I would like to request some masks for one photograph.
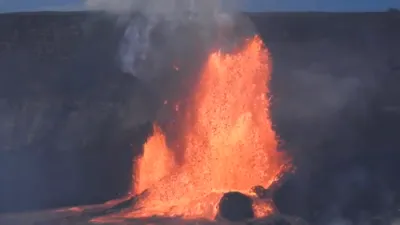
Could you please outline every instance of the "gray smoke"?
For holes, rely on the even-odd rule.
[[[161,75],[166,75],[159,72],[168,64],[171,63],[168,59],[172,57],[178,57],[174,53],[166,49],[177,48],[180,40],[176,34],[183,25],[190,23],[195,23],[203,28],[197,31],[203,42],[212,35],[213,27],[218,26],[233,26],[230,14],[236,11],[238,5],[236,0],[225,1],[219,0],[165,0],[161,1],[155,0],[119,0],[115,1],[99,0],[87,0],[87,5],[90,9],[103,10],[121,16],[121,19],[126,20],[126,30],[120,47],[119,58],[121,64],[121,68],[124,72],[129,73],[146,82],[152,81]],[[186,39],[191,38],[185,32]],[[129,17],[132,13],[136,14],[131,18]]]
[[[378,163],[372,162],[371,155],[379,155],[378,150],[366,143],[371,143],[367,138],[372,138],[368,132],[371,127],[368,123],[375,117],[374,112],[375,96],[379,88],[379,81],[377,75],[381,76],[384,71],[379,60],[367,54],[355,51],[344,43],[338,41],[334,38],[306,40],[293,36],[289,41],[279,40],[269,45],[274,60],[272,81],[273,105],[272,109],[274,122],[281,137],[285,142],[285,148],[294,158],[298,169],[296,174],[299,193],[296,197],[306,198],[298,208],[302,214],[302,208],[312,209],[304,213],[304,217],[314,217],[319,219],[318,224],[324,225],[347,224],[363,224],[363,219],[371,219],[377,212],[391,205],[386,196],[390,189],[386,185],[385,180],[380,178],[384,172],[374,173],[372,168],[379,168]],[[368,199],[369,203],[364,205],[364,199]],[[308,206],[308,198],[312,203]],[[284,201],[291,202],[282,197]],[[290,195],[289,191],[284,193]]]
[[[289,136],[295,136],[293,142],[298,142],[297,145],[306,146],[307,149],[315,148],[324,149],[318,147],[324,142],[336,135],[340,135],[351,140],[358,133],[354,131],[354,125],[348,122],[349,117],[354,117],[361,122],[368,114],[368,103],[376,90],[375,74],[380,73],[376,70],[368,68],[362,65],[373,65],[369,58],[362,56],[356,55],[351,51],[338,45],[321,40],[309,42],[281,44],[276,50],[271,45],[272,57],[285,58],[285,61],[274,61],[274,74],[272,78],[274,98],[273,116],[276,123],[280,124],[283,133],[290,132]]]
[[[238,0],[146,0],[121,0],[117,1],[97,0],[87,0],[87,7],[94,10],[101,10],[116,16],[120,19],[120,25],[124,27],[124,32],[117,57],[121,70],[139,79],[141,83],[148,91],[140,96],[147,102],[141,107],[149,116],[149,120],[166,121],[179,120],[180,116],[176,115],[174,104],[186,101],[185,97],[190,95],[196,82],[197,77],[208,54],[218,48],[225,46],[232,46],[238,36],[229,32],[239,26],[247,30],[251,30],[253,26],[243,25],[243,19],[238,19],[238,10],[240,5]],[[220,43],[223,38],[224,44]],[[164,102],[170,103],[166,106]]]

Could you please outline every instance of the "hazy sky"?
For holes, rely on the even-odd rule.
[[[246,3],[244,9],[246,11],[383,11],[389,8],[400,8],[400,0],[244,0]],[[0,12],[21,11],[59,10],[67,10],[84,9],[84,0],[0,0]]]

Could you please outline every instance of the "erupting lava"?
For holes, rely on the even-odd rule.
[[[179,165],[174,163],[173,151],[169,150],[165,141],[165,137],[160,128],[155,125],[155,132],[148,140],[144,147],[144,155],[135,162],[135,178],[134,193],[138,194],[147,189],[149,191],[125,217],[144,217],[156,215],[163,216],[182,216],[186,218],[205,218],[214,219],[217,212],[218,202],[223,193],[230,191],[238,191],[252,196],[250,189],[257,184],[267,187],[278,178],[279,174],[284,170],[287,162],[284,154],[277,151],[277,136],[273,129],[269,115],[268,85],[270,78],[270,62],[268,53],[259,37],[255,36],[246,42],[245,46],[238,52],[230,54],[215,52],[210,55],[201,75],[198,85],[193,92],[193,103],[185,113],[187,125],[181,137],[185,147],[184,163]],[[273,207],[264,202],[255,202],[254,210],[259,216],[272,213]]]

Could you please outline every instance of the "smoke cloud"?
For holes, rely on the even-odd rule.
[[[253,31],[254,26],[249,25],[249,20],[243,20],[239,12],[240,0],[146,0],[119,0],[115,1],[101,0],[87,0],[86,4],[89,9],[104,11],[118,17],[124,32],[120,43],[119,50],[116,56],[122,71],[133,76],[139,80],[146,91],[141,97],[147,100],[141,109],[148,110],[149,120],[156,120],[160,124],[175,120],[175,132],[180,133],[177,124],[181,118],[175,111],[175,105],[180,104],[182,110],[186,101],[185,96],[190,96],[204,62],[211,51],[222,47],[227,49],[240,39],[238,33],[245,31]],[[241,27],[242,31],[236,33],[237,27]],[[220,35],[226,30],[229,35]],[[234,34],[230,31],[236,30]]]
[[[376,120],[376,94],[379,90],[380,83],[377,77],[383,75],[381,61],[367,54],[355,51],[349,46],[332,38],[328,40],[298,40],[293,37],[294,40],[286,43],[272,43],[270,50],[274,59],[285,59],[274,61],[274,73],[272,77],[273,99],[273,120],[277,125],[278,132],[285,141],[285,148],[291,153],[298,168],[295,181],[287,186],[292,193],[283,191],[276,204],[290,204],[297,198],[301,199],[296,212],[308,220],[316,220],[315,224],[331,225],[340,224],[370,224],[365,222],[393,207],[393,191],[397,184],[393,184],[390,171],[396,166],[391,166],[383,146],[376,147],[374,138],[379,138],[380,126],[369,122]],[[382,162],[377,161],[378,156],[382,158]],[[293,192],[294,198],[288,198]],[[290,206],[287,211],[292,212]]]
[[[177,35],[184,25],[191,26],[197,25],[202,27],[198,32],[202,42],[207,41],[212,36],[213,26],[233,26],[232,18],[229,15],[236,11],[239,5],[237,0],[224,1],[220,0],[166,0],[162,1],[154,0],[118,0],[114,1],[102,0],[87,0],[86,4],[89,9],[98,10],[104,10],[110,13],[119,15],[126,23],[126,27],[124,36],[121,42],[120,51],[118,57],[121,64],[121,68],[124,72],[129,73],[146,82],[153,82],[155,78],[166,74],[159,71],[165,70],[165,66],[171,63],[169,59],[174,58],[179,58],[178,52],[175,48],[185,48],[180,39]],[[199,37],[190,36],[189,31],[179,34],[185,37],[184,42],[191,42],[191,44],[196,45]]]

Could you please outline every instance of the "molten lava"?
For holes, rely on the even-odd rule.
[[[153,125],[153,135],[147,141],[144,146],[145,150],[143,156],[136,161],[136,165],[133,172],[134,176],[134,180],[136,181],[134,185],[136,190],[143,190],[149,187],[158,181],[162,178],[168,175],[170,171],[174,168],[174,157],[172,152],[168,151],[168,148],[166,144],[166,139],[159,127]],[[156,149],[152,150],[147,151],[147,149]],[[154,151],[158,149],[163,151]]]
[[[287,162],[285,155],[277,151],[277,136],[273,129],[269,115],[269,107],[268,88],[271,72],[269,55],[260,38],[256,36],[246,42],[245,46],[236,53],[228,54],[217,52],[211,53],[203,70],[197,87],[193,90],[192,103],[186,113],[187,124],[181,137],[185,147],[184,164],[174,164],[173,150],[168,149],[165,136],[156,124],[153,136],[149,138],[144,147],[144,153],[135,164],[135,180],[134,191],[137,195],[147,189],[149,194],[139,200],[134,209],[126,214],[125,217],[144,217],[156,215],[163,216],[182,216],[186,218],[207,218],[212,219],[216,216],[218,202],[224,192],[239,191],[246,194],[251,195],[250,189],[257,184],[267,187],[278,178],[279,174],[284,170]],[[265,202],[255,201],[254,209],[257,216],[262,216],[273,212],[272,206]]]

